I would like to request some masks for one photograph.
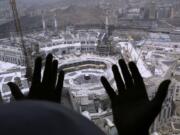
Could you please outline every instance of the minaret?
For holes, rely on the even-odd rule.
[[[109,19],[107,15],[106,16],[106,20],[105,25],[106,23],[106,29],[105,27],[106,30],[106,34],[108,32],[109,24]]]
[[[172,18],[173,19],[175,15],[175,11],[173,7],[171,7],[171,13],[170,18]]]
[[[16,41],[15,36],[16,35],[12,32],[10,32],[10,38],[11,42],[15,42]]]
[[[109,34],[109,20],[108,15],[106,15],[105,26],[105,30],[106,34]]]
[[[44,17],[44,13],[42,16],[42,21],[43,31],[46,31],[46,23]]]
[[[56,32],[58,28],[58,24],[56,16],[57,17],[56,13],[54,16],[54,24],[55,30]]]

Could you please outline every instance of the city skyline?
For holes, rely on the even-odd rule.
[[[54,59],[58,60],[59,68],[57,69],[66,71],[62,97],[64,105],[80,113],[92,121],[98,126],[108,135],[116,135],[117,133],[112,117],[112,113],[109,99],[100,81],[100,76],[107,76],[113,88],[116,89],[115,81],[112,75],[111,70],[112,65],[117,64],[119,59],[123,59],[127,62],[134,61],[139,69],[145,82],[149,99],[151,99],[155,96],[157,88],[160,82],[165,79],[171,79],[172,82],[162,108],[161,112],[151,127],[150,133],[158,133],[158,135],[178,135],[180,132],[180,113],[179,111],[180,103],[180,34],[179,23],[180,3],[176,0],[170,3],[168,0],[154,1],[153,2],[140,0],[137,1],[133,0],[126,2],[124,0],[113,2],[103,0],[98,2],[89,1],[87,8],[86,1],[79,6],[71,5],[67,2],[62,7],[52,6],[48,6],[50,1],[46,1],[46,7],[41,2],[40,8],[32,11],[26,7],[22,8],[23,4],[17,0],[17,12],[19,16],[12,14],[12,10],[7,8],[0,8],[2,20],[0,20],[0,84],[1,102],[9,102],[14,100],[6,83],[10,81],[16,82],[23,92],[27,94],[29,87],[26,75],[27,65],[27,59],[24,54],[24,49],[27,53],[29,66],[33,68],[35,58],[40,56],[44,59],[49,53],[53,53]],[[123,2],[127,6],[122,7],[120,6]],[[120,3],[114,7],[115,2]],[[17,20],[14,25],[13,19]],[[53,2],[59,2],[58,0],[54,0]],[[25,48],[21,48],[23,43]],[[138,6],[137,2],[141,2]],[[77,3],[83,1],[79,0]],[[17,28],[18,25],[21,27]]]

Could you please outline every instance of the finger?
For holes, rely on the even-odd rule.
[[[53,61],[52,74],[52,85],[55,86],[56,85],[57,77],[57,73],[58,65],[58,61],[56,60]]]
[[[56,92],[58,99],[57,97],[58,102],[61,102],[61,98],[63,85],[64,79],[64,73],[65,75],[64,71],[60,71],[59,73],[57,85],[55,90],[55,94]]]
[[[119,93],[125,90],[125,86],[121,76],[118,69],[117,65],[113,65],[112,69],[116,83],[118,90]]]
[[[105,77],[101,77],[101,82],[103,85],[112,103],[113,100],[116,96],[116,94],[112,87],[111,87],[109,83]]]
[[[35,64],[34,71],[32,81],[32,85],[39,84],[41,81],[41,73],[42,63],[42,59],[43,58],[39,57],[35,60]]]
[[[136,91],[136,94],[140,95],[139,96],[148,100],[148,95],[147,94],[145,85],[142,77],[135,63],[134,62],[130,62],[129,65],[129,66],[132,76],[134,83],[134,84],[138,89],[138,91]]]
[[[133,84],[132,78],[127,66],[124,60],[122,59],[120,60],[119,61],[119,65],[120,65],[123,76],[127,90],[129,88],[132,88]]]
[[[162,82],[159,87],[155,97],[152,102],[156,105],[156,106],[161,107],[164,100],[167,94],[168,89],[169,85],[171,82],[170,80],[166,80]]]
[[[52,79],[51,78],[52,72],[51,74],[52,68],[52,61],[53,57],[52,54],[48,54],[48,56],[46,58],[46,62],[45,66],[43,79],[42,83],[46,85],[50,82],[48,81]]]
[[[9,82],[7,85],[9,86],[12,94],[16,100],[20,100],[24,98],[24,96],[19,88],[15,83]]]

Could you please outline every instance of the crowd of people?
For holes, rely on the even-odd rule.
[[[0,125],[1,129],[0,133],[3,135],[62,135],[105,135],[95,124],[79,114],[60,105],[61,101],[61,95],[63,88],[63,84],[65,73],[61,70],[58,74],[58,61],[53,59],[53,55],[49,54],[46,58],[45,68],[44,71],[43,76],[41,76],[42,64],[42,58],[38,57],[35,61],[35,65],[30,89],[28,95],[24,95],[16,84],[12,82],[8,83],[12,94],[16,101],[8,104],[4,104],[0,105]],[[161,110],[162,104],[166,97],[169,85],[171,81],[169,80],[165,80],[160,84],[155,97],[150,101],[147,94],[145,85],[142,77],[135,63],[133,62],[126,64],[124,59],[119,60],[119,65],[121,72],[119,70],[118,65],[113,65],[112,69],[117,87],[117,90],[114,90],[108,82],[108,78],[101,77],[101,81],[108,95],[111,102],[114,123],[117,129],[119,135],[148,135],[150,127]]]

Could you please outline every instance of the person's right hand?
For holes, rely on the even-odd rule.
[[[164,100],[166,96],[170,82],[170,80],[166,80],[161,83],[156,94],[155,98],[151,101],[148,99],[148,96],[146,92],[146,88],[142,77],[141,76],[135,63],[130,61],[129,66],[129,70],[124,60],[119,60],[119,64],[121,68],[123,79],[119,72],[117,64],[112,67],[112,69],[118,90],[118,94],[114,91],[105,77],[101,77],[101,81],[111,101],[114,122],[117,128],[119,135],[148,135],[148,131],[151,125],[161,110],[161,107]]]
[[[16,100],[28,99],[41,100],[56,102],[60,103],[61,101],[61,95],[63,86],[64,76],[64,72],[62,71],[59,72],[58,82],[57,80],[58,62],[57,60],[53,60],[53,56],[50,54],[49,54],[46,59],[46,61],[44,73],[42,81],[41,80],[41,75],[42,61],[41,57],[38,57],[35,61],[35,66],[33,75],[32,79],[32,83],[31,87],[27,96],[23,95],[20,89],[15,83],[9,82],[8,85],[10,88],[12,94]],[[56,83],[57,81],[57,85]]]

